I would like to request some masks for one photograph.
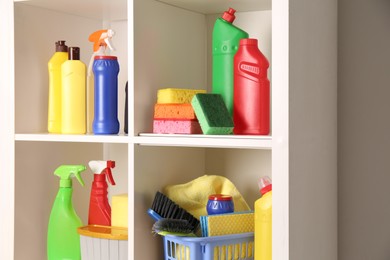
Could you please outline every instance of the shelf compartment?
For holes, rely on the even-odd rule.
[[[63,142],[96,143],[129,143],[130,138],[126,135],[123,134],[117,135],[72,135],[53,134],[45,133],[23,134],[15,134],[15,141],[36,141],[59,142]]]
[[[142,145],[159,146],[181,146],[190,147],[225,148],[259,149],[272,149],[272,136],[255,136],[233,135],[199,135],[163,134],[141,133],[140,135],[134,138],[134,143]]]
[[[214,14],[221,13],[225,11],[230,7],[235,7],[233,8],[241,12],[253,11],[270,10],[272,5],[270,0],[232,0],[228,1],[224,0],[215,0],[211,1],[207,0],[157,0],[164,3],[165,3],[185,9],[197,12],[204,14]]]

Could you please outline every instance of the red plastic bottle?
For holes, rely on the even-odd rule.
[[[111,208],[108,201],[108,185],[105,178],[107,178],[111,185],[115,185],[115,182],[112,176],[111,169],[115,167],[115,161],[90,161],[89,165],[94,174],[94,179],[91,190],[89,210],[88,225],[96,225],[111,226]]]
[[[234,101],[233,106],[234,134],[253,135],[268,135],[270,131],[270,83],[267,75],[269,64],[267,59],[258,48],[258,40],[249,38],[240,40],[239,48],[234,58]]]

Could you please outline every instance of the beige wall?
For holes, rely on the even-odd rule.
[[[338,173],[339,209],[339,260],[390,260],[390,136],[390,83],[390,1],[384,0],[339,0],[339,23],[338,89]]]

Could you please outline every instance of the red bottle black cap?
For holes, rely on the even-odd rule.
[[[235,9],[231,8],[229,8],[229,10],[224,12],[222,16],[222,19],[226,20],[227,22],[232,23],[235,19],[235,15],[233,14],[237,11]]]

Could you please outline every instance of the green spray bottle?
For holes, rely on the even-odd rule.
[[[87,168],[82,165],[62,165],[55,170],[54,174],[60,177],[60,187],[54,202],[50,216],[48,228],[47,247],[48,260],[81,260],[80,241],[80,237],[77,231],[77,228],[81,227],[82,223],[80,219],[77,215],[73,207],[72,198],[73,189],[72,186],[72,177],[76,177],[83,187],[84,183],[81,177],[81,172]]]
[[[249,37],[248,33],[232,24],[235,19],[234,13],[237,11],[230,7],[229,10],[223,13],[222,17],[217,19],[214,26],[212,36],[212,93],[221,94],[230,115],[232,115],[233,109],[233,93],[234,81],[233,76],[234,72],[233,68],[234,62],[234,56],[238,49],[240,39]]]

